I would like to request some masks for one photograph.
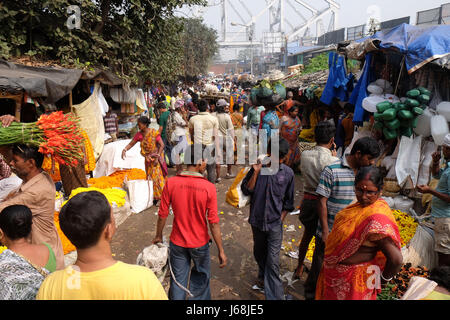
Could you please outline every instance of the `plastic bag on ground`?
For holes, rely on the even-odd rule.
[[[143,249],[143,251],[138,255],[137,259],[136,264],[147,267],[153,271],[160,282],[162,283],[166,274],[168,267],[169,248],[168,248],[167,244],[161,243],[153,244]]]
[[[247,167],[240,170],[232,184],[228,190],[226,194],[226,202],[237,208],[241,208],[245,206],[249,201],[250,197],[244,195],[241,189],[241,185],[242,181],[243,180],[250,169],[250,167]]]
[[[425,298],[437,287],[437,283],[431,280],[429,280],[423,277],[415,276],[411,277],[408,288],[404,295],[402,296],[400,300],[420,300]]]
[[[410,240],[409,244],[402,248],[401,250],[403,258],[403,263],[405,264],[409,262],[414,267],[421,266],[425,266],[430,270],[437,266],[437,255],[434,249],[434,239],[432,230],[428,231],[428,228],[419,224],[417,227],[414,237]]]
[[[430,167],[432,163],[432,155],[436,150],[436,146],[433,142],[429,141],[424,141],[421,154],[421,161],[419,170],[419,174],[417,184],[420,185],[428,185],[428,184],[430,180]]]
[[[153,205],[153,182],[150,180],[133,180],[129,181],[125,178],[124,184],[125,188],[128,192],[129,197],[131,210],[134,213],[139,213],[149,208]]]

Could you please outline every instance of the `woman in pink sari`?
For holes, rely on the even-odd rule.
[[[325,254],[322,269],[318,279],[316,290],[316,300],[376,300],[377,295],[381,290],[381,284],[387,283],[402,267],[401,240],[397,224],[390,208],[386,202],[380,198],[383,182],[383,178],[378,168],[374,167],[362,167],[355,178],[355,192],[358,202],[337,213],[332,230],[325,243]]]

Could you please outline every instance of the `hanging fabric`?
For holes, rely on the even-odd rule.
[[[351,73],[347,75],[345,64],[345,60],[343,56],[338,54],[334,52],[330,52],[328,61],[329,67],[329,74],[327,82],[321,96],[320,101],[328,105],[332,104],[332,99],[337,98],[342,101],[348,101],[348,88],[354,86],[349,82],[352,82],[354,77]]]
[[[349,102],[355,106],[353,121],[356,125],[362,125],[362,122],[368,120],[370,115],[367,111],[363,109],[362,105],[362,101],[368,96],[367,87],[369,84],[375,80],[375,75],[371,66],[372,62],[373,55],[369,52],[366,56],[366,60],[363,68],[363,72],[352,93],[350,97]]]

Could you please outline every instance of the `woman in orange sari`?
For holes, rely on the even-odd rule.
[[[124,159],[127,151],[133,147],[138,142],[140,142],[141,149],[141,153],[145,158],[145,170],[147,175],[147,179],[151,179],[153,182],[153,189],[154,205],[161,197],[162,193],[167,177],[167,166],[164,159],[164,144],[158,130],[153,129],[148,127],[150,123],[150,121],[148,117],[143,116],[138,119],[138,126],[139,130],[132,140],[122,151],[122,159]]]
[[[302,129],[301,122],[298,116],[299,110],[298,106],[294,106],[289,109],[287,114],[283,115],[280,120],[280,136],[285,139],[289,143],[290,149],[287,158],[288,159],[285,164],[292,168],[299,163],[300,159],[299,139],[298,138],[300,133]]]
[[[380,198],[383,182],[383,178],[378,168],[374,167],[362,167],[355,177],[355,192],[358,202],[349,206],[337,214],[332,230],[325,243],[325,254],[322,269],[318,279],[316,291],[316,300],[376,300],[377,295],[381,290],[381,285],[387,283],[402,267],[401,240],[397,224],[390,208],[386,202]]]

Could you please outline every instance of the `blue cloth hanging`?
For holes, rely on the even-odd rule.
[[[365,57],[366,59],[363,70],[363,72],[352,93],[349,102],[355,106],[353,121],[356,125],[362,125],[363,121],[369,121],[370,113],[365,110],[362,106],[362,102],[368,95],[367,88],[369,84],[375,80],[375,73],[371,67],[372,57],[373,57],[371,53],[367,53]]]
[[[330,52],[328,56],[329,73],[328,77],[327,82],[321,96],[320,101],[328,105],[330,105],[334,97],[335,90],[334,86],[335,78],[334,72],[335,68],[334,69],[335,59],[335,54],[334,52]]]
[[[330,105],[335,97],[342,101],[347,101],[349,96],[348,92],[349,87],[353,86],[352,82],[354,77],[350,72],[347,76],[345,66],[345,61],[344,57],[334,52],[330,52],[328,57],[329,73],[326,85],[322,94],[320,101],[328,105]]]

